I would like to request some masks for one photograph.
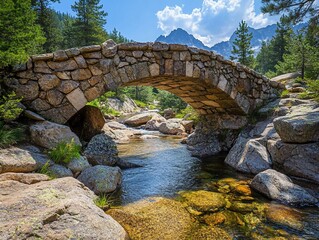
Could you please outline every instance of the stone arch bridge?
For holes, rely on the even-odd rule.
[[[275,82],[238,63],[226,60],[221,56],[212,52],[182,45],[158,43],[126,43],[116,45],[111,39],[100,45],[89,46],[58,51],[40,55],[32,56],[26,64],[15,66],[6,84],[15,90],[18,96],[22,96],[24,104],[47,119],[59,123],[65,123],[87,103],[107,92],[121,86],[135,86],[140,85],[151,86],[168,91],[180,97],[202,115],[208,116],[219,114],[237,116],[245,116],[269,99],[274,98],[282,86]]]

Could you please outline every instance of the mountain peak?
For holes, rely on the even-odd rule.
[[[181,28],[177,28],[177,29],[172,30],[170,34],[166,36],[162,35],[158,37],[155,41],[156,42],[162,42],[174,44],[183,44],[189,46],[205,49],[209,50],[209,47],[205,46],[200,40],[196,39],[193,35],[188,33],[188,32]]]

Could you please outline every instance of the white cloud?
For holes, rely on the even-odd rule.
[[[267,16],[261,13],[257,14],[255,10],[255,0],[203,0],[201,8],[195,8],[189,13],[185,13],[182,6],[175,6],[173,7],[167,6],[162,10],[158,11],[156,15],[158,19],[158,26],[165,34],[169,34],[173,30],[177,28],[182,28],[192,34],[206,45],[211,46],[218,42],[227,40],[237,27],[241,20],[245,20],[248,24],[250,26],[257,28],[263,27],[274,22]]]
[[[261,14],[256,14],[255,10],[254,9],[255,2],[256,1],[252,0],[248,8],[247,8],[244,20],[246,20],[251,26],[255,28],[260,28],[268,25],[273,22],[269,20],[265,14],[259,13]]]

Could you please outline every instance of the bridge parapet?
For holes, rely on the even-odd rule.
[[[157,87],[175,94],[189,104],[202,115],[222,114],[237,115],[246,115],[271,98],[275,98],[280,90],[285,87],[280,84],[270,80],[258,73],[240,64],[227,60],[213,52],[177,44],[151,43],[135,43],[115,44],[111,39],[102,44],[56,51],[57,52],[32,56],[26,64],[15,66],[6,83],[10,87],[14,89],[18,96],[22,96],[26,106],[50,120],[60,123],[64,123],[69,119],[87,103],[107,92],[121,86],[135,86],[140,85]]]

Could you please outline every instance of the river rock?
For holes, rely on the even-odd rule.
[[[168,119],[175,118],[176,114],[174,110],[170,108],[169,109],[165,109],[163,115],[165,119]]]
[[[272,160],[273,160],[274,168],[279,169],[280,171],[292,176],[299,177],[312,181],[319,184],[319,142],[314,143],[302,144],[293,144],[285,143],[280,140],[269,140],[267,146],[268,144],[268,151],[270,152]]]
[[[185,209],[181,203],[173,200],[159,197],[151,197],[125,206],[119,209],[112,209],[106,212],[109,214],[125,228],[132,239],[141,240],[146,240],[161,239],[165,240],[174,239],[184,240],[189,239],[194,222],[189,213]]]
[[[111,166],[115,165],[118,160],[118,152],[116,144],[113,139],[109,136],[105,134],[100,134],[95,136],[94,136],[89,143],[84,152],[84,156],[86,156],[89,162],[94,165],[107,165]]]
[[[193,129],[194,123],[194,121],[190,120],[183,120],[181,123],[185,129],[185,130],[187,133],[191,133]]]
[[[26,184],[32,184],[43,181],[47,181],[51,179],[47,176],[47,175],[35,173],[19,173],[10,172],[6,173],[0,174],[0,182],[7,181],[15,181]]]
[[[91,167],[91,166],[86,158],[87,157],[81,156],[78,158],[74,158],[67,164],[67,168],[69,168],[74,174],[77,173],[81,172],[85,169]]]
[[[305,143],[319,141],[319,112],[310,112],[302,113],[295,115],[289,115],[281,117],[274,119],[274,124],[275,128],[283,142],[292,143]]]
[[[115,121],[111,121],[106,123],[110,128],[115,129],[119,129],[124,130],[122,129],[127,129],[127,127],[125,125]]]
[[[124,121],[124,124],[134,127],[136,127],[142,125],[146,123],[150,120],[156,115],[158,115],[157,113],[151,112],[147,112],[145,113],[141,113],[133,116],[129,118]]]
[[[151,120],[148,121],[145,126],[145,129],[154,131],[158,131],[159,129],[159,125],[160,127],[161,123],[165,122],[166,120],[165,118],[158,114],[159,115],[154,115]]]
[[[99,165],[85,169],[79,176],[78,179],[80,181],[94,192],[94,193],[99,194],[103,194],[107,193],[112,192],[118,188],[121,184],[122,179],[122,175],[121,171],[119,167],[112,167],[106,166]]]
[[[256,174],[265,170],[271,168],[272,162],[266,147],[261,143],[257,140],[253,139],[248,140],[247,138],[239,137],[236,142],[234,146],[232,147],[225,160],[225,163],[231,166],[237,170],[241,172],[250,173]]]
[[[73,132],[74,132],[82,139],[86,141],[90,141],[92,137],[96,135],[101,133],[103,128],[105,124],[105,120],[103,115],[100,109],[96,107],[92,106],[85,106],[71,118],[68,122]]]
[[[47,121],[43,121],[45,122],[39,122],[35,124],[30,126],[31,140],[36,144],[43,147],[50,149],[54,148],[57,144],[63,141],[70,141],[73,139],[76,144],[81,146],[81,143],[78,137],[75,133],[73,133],[69,127],[51,122]]]
[[[72,177],[73,175],[71,170],[63,166],[58,164],[53,164],[55,165],[52,165],[48,167],[48,172],[49,170],[50,176],[51,176],[55,178]]]
[[[199,212],[214,212],[221,208],[225,207],[226,205],[226,201],[224,195],[220,193],[213,192],[201,190],[198,191],[184,192],[183,191],[180,195],[186,200],[187,205]]]
[[[177,119],[171,118],[173,119],[168,119],[168,120],[160,124],[159,129],[160,132],[165,134],[176,135],[181,135],[185,133],[185,129],[181,123],[181,119]]]
[[[70,178],[62,178],[49,181],[44,181],[29,185],[14,181],[6,181],[0,182],[0,200],[1,204],[0,219],[0,239],[51,239],[62,240],[70,238],[88,240],[92,239],[111,240],[117,239],[122,240],[127,240],[128,236],[124,229],[111,217],[105,213],[93,203],[93,199],[96,197],[93,193],[77,180],[69,177]]]
[[[22,149],[18,147],[11,147],[9,148],[0,150],[0,173],[11,172],[30,172],[34,171],[40,167],[42,162],[44,161],[48,161],[49,160],[46,156],[39,153],[34,153],[30,151]]]
[[[253,179],[251,183],[251,187],[261,193],[267,196],[268,198],[289,204],[306,206],[304,205],[312,205],[317,204],[318,200],[307,192],[306,190],[298,185],[293,183],[291,179],[285,175],[276,171],[272,169],[269,169],[265,171],[257,174]]]

